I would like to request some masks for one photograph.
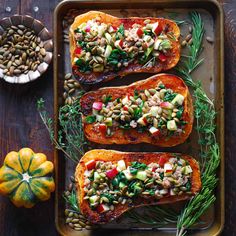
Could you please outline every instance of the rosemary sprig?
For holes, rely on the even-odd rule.
[[[136,209],[129,211],[126,214],[126,216],[130,218],[133,224],[134,223],[145,224],[155,228],[161,228],[171,223],[177,224],[178,215],[176,211],[168,207],[169,208],[162,206],[164,207],[156,206],[148,206],[144,208],[144,212],[141,213],[136,211]]]
[[[80,211],[79,205],[77,201],[77,197],[76,193],[74,189],[71,189],[73,190],[69,193],[71,194],[68,194],[64,193],[63,197],[68,205],[70,209],[71,209],[76,212],[79,213]]]
[[[204,26],[200,14],[194,12],[190,14],[193,25],[193,43],[189,49],[189,56],[177,69],[177,71],[188,85],[193,88],[195,100],[195,117],[197,125],[196,129],[199,135],[200,155],[202,190],[187,203],[178,218],[176,236],[183,236],[187,234],[186,230],[190,228],[199,218],[212,204],[215,200],[214,191],[218,181],[216,174],[216,171],[220,162],[220,153],[218,144],[215,137],[215,120],[216,114],[214,104],[204,91],[200,83],[192,80],[191,74],[203,61],[203,59],[198,59],[202,50],[202,41],[204,33]]]

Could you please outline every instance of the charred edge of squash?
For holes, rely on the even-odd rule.
[[[80,15],[76,17],[73,24],[71,25],[69,33],[70,47],[72,70],[74,74],[76,79],[83,85],[93,85],[114,79],[116,77],[123,77],[129,74],[134,73],[157,73],[163,71],[168,70],[174,67],[178,62],[180,58],[180,42],[179,44],[180,29],[174,21],[168,19],[160,18],[149,17],[143,18],[139,17],[121,18],[115,17],[111,15],[102,12],[96,11],[91,11]],[[105,23],[121,24],[122,22],[140,20],[145,21],[143,20],[149,19],[164,22],[164,24],[171,26],[175,37],[178,41],[173,41],[173,47],[169,53],[174,55],[168,59],[165,63],[159,63],[155,66],[147,68],[145,68],[141,65],[130,64],[127,68],[123,68],[123,69],[117,72],[95,73],[86,74],[79,72],[74,63],[74,53],[76,43],[74,39],[74,30],[82,23],[89,20],[97,17],[97,16],[101,17]]]
[[[81,106],[83,117],[83,125],[85,136],[91,141],[96,143],[107,144],[127,144],[131,143],[134,144],[144,142],[149,143],[160,146],[167,147],[174,146],[182,143],[188,138],[191,133],[194,119],[193,114],[193,108],[192,99],[187,86],[185,84],[182,79],[174,75],[168,74],[159,74],[148,78],[148,79],[136,82],[128,86],[102,88],[96,91],[92,91],[87,93],[82,96],[81,101]],[[94,133],[93,128],[94,124],[88,124],[84,122],[85,116],[90,115],[92,111],[92,104],[96,99],[100,100],[103,94],[108,94],[113,96],[113,91],[115,91],[117,96],[118,91],[125,91],[122,93],[132,92],[137,88],[149,88],[153,85],[156,86],[160,80],[165,84],[165,80],[170,82],[172,79],[175,86],[177,79],[180,87],[177,88],[177,92],[181,91],[181,94],[185,96],[185,101],[184,108],[183,117],[188,123],[184,126],[185,133],[177,137],[173,136],[168,140],[164,141],[165,137],[162,139],[151,139],[149,135],[145,132],[141,134],[136,130],[129,130],[129,134],[130,138],[126,135],[115,140],[115,135],[119,133],[122,129],[118,129],[113,135],[113,137],[108,137],[108,138],[100,133]],[[137,139],[133,140],[132,139],[133,136],[137,137]],[[172,86],[173,91],[176,91],[175,87]],[[116,95],[113,99],[117,98]]]
[[[192,185],[191,189],[192,195],[185,194],[178,196],[163,197],[158,201],[154,201],[153,198],[148,199],[141,198],[137,198],[134,205],[129,207],[128,204],[122,205],[118,205],[115,210],[100,214],[97,212],[92,210],[89,205],[88,202],[83,200],[85,194],[83,190],[84,181],[83,176],[85,170],[85,163],[90,160],[94,160],[96,161],[100,160],[105,161],[117,161],[123,159],[127,163],[134,161],[139,161],[148,164],[152,162],[156,162],[162,156],[169,158],[173,157],[173,153],[149,153],[121,152],[117,151],[100,149],[101,150],[93,150],[86,153],[81,159],[79,164],[77,165],[75,175],[77,182],[77,196],[81,211],[87,218],[91,222],[95,224],[104,224],[109,222],[117,218],[125,212],[131,209],[147,205],[156,205],[176,202],[185,200],[189,199],[200,191],[201,187],[201,182],[199,164],[195,159],[188,155],[184,155],[180,154],[182,158],[188,161],[193,170],[193,174],[191,180]]]

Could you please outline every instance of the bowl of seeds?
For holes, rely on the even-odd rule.
[[[52,59],[53,42],[52,41],[51,35],[49,32],[41,22],[27,15],[12,15],[14,16],[3,18],[0,22],[0,77],[6,81],[12,83],[27,83],[31,81],[35,80],[41,76],[47,69]]]

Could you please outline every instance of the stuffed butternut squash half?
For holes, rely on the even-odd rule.
[[[191,198],[191,197],[201,190],[201,183],[199,166],[196,160],[191,157],[186,155],[166,153],[147,153],[121,152],[110,150],[104,150],[100,149],[87,152],[80,161],[76,169],[75,176],[77,183],[77,196],[81,211],[87,218],[91,222],[95,224],[102,224],[111,221],[130,209],[136,207],[147,205],[154,205],[167,203],[171,203]]]
[[[180,56],[180,46],[179,41],[180,31],[176,23],[170,20],[161,18],[141,18],[137,17],[125,18],[119,18],[97,11],[90,11],[76,17],[70,29],[70,51],[72,68],[75,76],[81,84],[95,84],[103,81],[107,81],[119,76],[121,77],[131,73],[149,72],[154,73],[167,70],[173,67],[178,63]]]
[[[84,135],[92,142],[104,144],[125,144],[148,143],[164,147],[171,147],[183,143],[188,137],[191,132],[193,123],[193,109],[192,102],[188,88],[180,78],[174,75],[166,74],[159,74],[144,80],[136,82],[128,86],[102,88],[96,91],[92,91],[87,93],[82,96],[80,101],[83,118]]]

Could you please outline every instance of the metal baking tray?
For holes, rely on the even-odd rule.
[[[75,0],[70,0],[59,3],[54,12],[54,97],[54,111],[55,119],[57,119],[59,106],[63,104],[62,94],[63,90],[64,75],[71,71],[69,48],[69,44],[63,41],[63,30],[62,21],[69,10],[76,9],[81,13],[91,10],[99,10],[120,17],[126,17],[137,16],[144,17],[148,16],[159,17],[164,16],[170,19],[174,14],[176,19],[182,20],[188,18],[188,12],[195,10],[200,13],[204,21],[207,36],[214,38],[214,44],[209,44],[204,38],[204,50],[201,56],[205,58],[204,63],[194,74],[194,78],[201,80],[204,88],[212,99],[214,99],[217,112],[217,127],[216,134],[221,150],[221,162],[218,174],[220,180],[216,192],[217,200],[214,204],[201,219],[205,223],[196,225],[191,231],[191,235],[217,235],[222,231],[224,223],[224,100],[224,54],[223,50],[224,46],[223,41],[223,15],[222,10],[218,2],[214,0],[132,0],[128,1],[122,0],[102,0],[98,1],[86,0],[77,1]],[[78,232],[71,229],[65,224],[65,217],[64,215],[65,203],[62,197],[63,192],[68,184],[70,176],[74,174],[75,165],[69,161],[65,159],[63,155],[55,150],[56,184],[55,217],[56,226],[58,231],[61,235],[83,235],[106,234],[111,233],[115,235],[175,235],[175,229],[173,225],[160,229],[155,229],[138,225],[131,225],[124,221],[114,222],[104,227],[104,230],[94,231],[89,231],[85,230]],[[194,130],[187,142],[174,148],[160,148],[146,144],[138,145],[112,145],[108,146],[100,145],[94,145],[93,148],[101,148],[114,149],[126,151],[157,151],[178,152],[190,154],[197,158],[198,154],[198,149],[196,143],[197,135]],[[137,80],[144,79],[152,75],[150,74],[139,74],[135,75],[129,75],[122,79],[118,78],[101,86],[116,86],[129,84]],[[58,124],[56,121],[55,126],[56,133],[58,128]]]

